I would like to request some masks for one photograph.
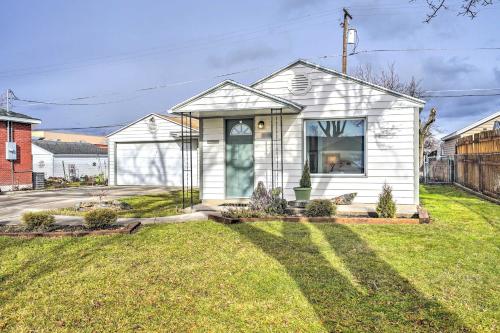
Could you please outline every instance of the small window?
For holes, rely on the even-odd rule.
[[[306,157],[310,165],[311,174],[365,174],[365,119],[329,119],[327,120],[307,120],[305,129],[306,133]]]
[[[45,166],[45,162],[42,160],[38,162],[38,167],[40,168],[44,168]]]
[[[241,136],[252,135],[252,131],[250,127],[246,124],[245,124],[240,121],[240,122],[236,124],[231,128],[230,132],[230,136]]]

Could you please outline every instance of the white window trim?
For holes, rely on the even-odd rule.
[[[342,174],[320,173],[310,173],[311,178],[364,178],[368,177],[368,169],[367,171],[368,161],[367,138],[368,121],[367,117],[327,117],[323,118],[303,118],[303,159],[302,164],[303,166],[307,157],[307,148],[306,121],[320,121],[335,120],[333,121],[342,120],[364,120],[364,151],[363,149],[364,157],[364,173],[348,174]]]

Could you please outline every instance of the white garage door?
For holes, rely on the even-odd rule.
[[[155,185],[178,186],[182,186],[182,163],[180,142],[149,142],[145,143],[117,143],[116,148],[116,181],[117,185]],[[197,159],[196,151],[193,146],[193,183],[195,187],[197,183],[196,179],[197,175],[196,163]],[[188,154],[186,148],[186,152],[185,162],[189,162]],[[186,174],[186,182],[188,178]]]

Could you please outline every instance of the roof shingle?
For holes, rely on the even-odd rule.
[[[90,155],[107,155],[107,150],[98,147],[94,145],[89,143],[79,142],[65,142],[55,141],[41,140],[33,141],[33,144],[54,154],[67,154]]]

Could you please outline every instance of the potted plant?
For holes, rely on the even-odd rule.
[[[300,180],[299,187],[295,187],[294,189],[295,195],[297,201],[307,201],[310,199],[311,189],[311,184],[309,166],[307,160],[304,165],[302,175]]]

